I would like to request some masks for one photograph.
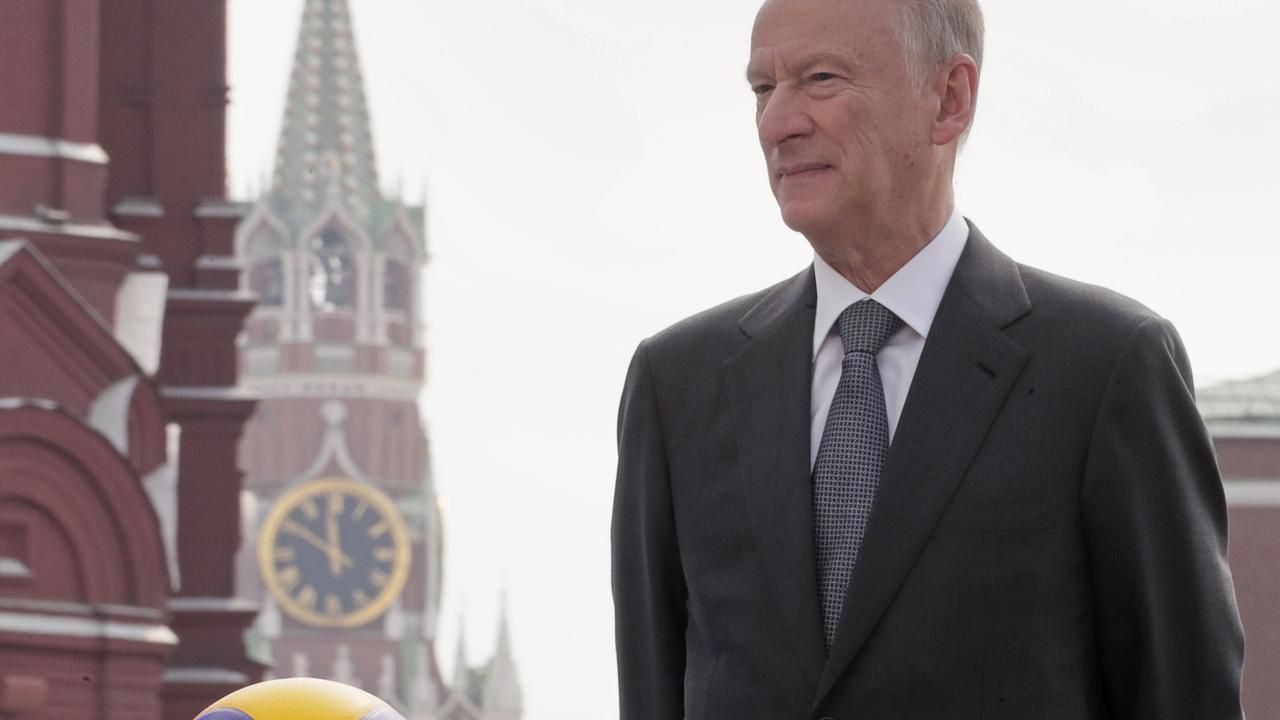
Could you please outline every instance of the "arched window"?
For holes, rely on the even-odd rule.
[[[408,267],[403,262],[393,259],[388,259],[385,266],[383,288],[383,303],[385,308],[389,310],[408,311],[411,301],[411,277]]]
[[[265,307],[279,307],[283,304],[284,292],[283,264],[279,257],[268,257],[257,261],[250,267],[248,281],[249,289],[258,296],[258,305]]]
[[[285,302],[285,266],[281,256],[284,249],[284,243],[279,234],[266,222],[260,222],[250,236],[245,248],[246,268],[243,284],[249,290],[258,296],[258,306],[263,307],[281,307]]]
[[[354,307],[356,292],[355,264],[350,242],[338,228],[329,227],[311,240],[311,267],[308,290],[313,307],[322,311],[349,310]]]

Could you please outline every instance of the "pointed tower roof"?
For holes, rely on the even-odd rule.
[[[465,695],[469,670],[467,663],[465,636],[465,620],[460,616],[459,621],[456,652],[452,684],[452,691]]]
[[[270,193],[277,213],[296,229],[301,218],[314,216],[317,209],[338,197],[355,218],[364,223],[382,204],[365,92],[347,0],[305,0],[276,157],[275,169]]]
[[[481,704],[486,720],[521,720],[523,710],[522,690],[519,680],[516,663],[511,650],[506,593],[502,598],[499,632],[494,656],[489,666]]]

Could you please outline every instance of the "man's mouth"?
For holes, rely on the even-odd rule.
[[[780,179],[790,177],[802,175],[828,169],[832,166],[821,163],[796,163],[798,164],[786,165],[778,168],[777,174]]]

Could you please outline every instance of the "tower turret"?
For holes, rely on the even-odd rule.
[[[498,637],[494,655],[490,663],[485,683],[481,705],[486,718],[490,720],[521,720],[523,712],[522,690],[519,679],[517,668],[511,648],[507,603],[505,594],[502,603]]]

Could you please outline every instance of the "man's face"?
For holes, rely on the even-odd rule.
[[[927,183],[933,115],[924,93],[916,93],[894,23],[899,5],[891,0],[768,0],[758,14],[752,36],[747,77],[757,97],[757,126],[772,189],[787,225],[812,239],[850,227],[879,228]]]

